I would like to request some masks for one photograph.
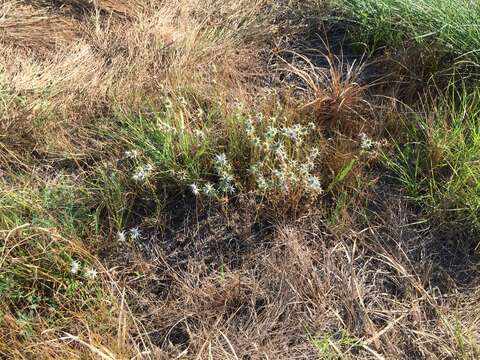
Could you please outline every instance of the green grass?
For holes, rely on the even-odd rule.
[[[336,2],[341,12],[345,13],[345,18],[354,25],[351,34],[355,40],[368,44],[374,48],[381,46],[397,47],[406,41],[412,41],[425,47],[434,48],[440,54],[449,57],[458,57],[458,60],[471,61],[480,64],[480,5],[477,1],[463,0],[337,0]]]
[[[402,142],[397,140],[395,155],[391,158],[386,157],[386,163],[393,172],[410,198],[422,207],[424,212],[434,214],[437,220],[450,224],[455,223],[457,230],[468,229],[478,232],[480,228],[480,92],[477,88],[471,91],[465,89],[454,90],[441,101],[439,107],[433,109],[427,117],[416,117],[407,131],[406,139]]]
[[[314,337],[310,336],[310,340],[318,355],[321,359],[330,360],[344,359],[348,358],[344,354],[353,349],[361,349],[363,345],[362,341],[349,334],[349,332],[343,329],[341,330],[323,335]]]

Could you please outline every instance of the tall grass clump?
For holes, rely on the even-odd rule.
[[[406,140],[396,146],[396,156],[387,159],[387,163],[394,172],[411,199],[422,206],[424,210],[433,215],[440,222],[445,224],[456,224],[455,229],[471,230],[478,233],[480,228],[480,124],[478,120],[480,113],[480,90],[469,91],[464,89],[451,91],[427,116],[420,118],[409,128]]]
[[[397,46],[406,41],[414,41],[425,46],[433,46],[440,53],[448,57],[462,57],[462,60],[472,61],[478,64],[480,60],[480,29],[479,24],[480,6],[478,2],[466,0],[338,0],[337,3],[346,16],[347,21],[351,21],[355,30],[351,32],[354,38],[361,42],[378,46]]]

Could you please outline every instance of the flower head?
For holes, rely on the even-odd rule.
[[[222,183],[224,184],[228,184],[232,182],[233,180],[233,176],[231,174],[227,173],[223,173],[220,178]]]
[[[200,191],[198,187],[195,183],[194,183],[190,185],[190,188],[192,192],[195,196],[198,196],[200,193]]]
[[[274,127],[269,126],[269,127],[266,134],[267,139],[272,139],[277,135],[278,131],[278,129]]]
[[[132,179],[137,182],[140,182],[145,180],[147,176],[146,172],[142,169],[139,169],[137,172],[132,175]]]
[[[215,162],[218,164],[216,165],[223,166],[227,164],[227,162],[226,155],[223,153],[219,154],[218,153],[215,157]]]
[[[129,232],[130,232],[130,236],[133,240],[137,240],[137,239],[141,238],[141,229],[140,231],[139,227],[133,227],[135,228],[131,228]]]
[[[212,184],[210,183],[206,183],[202,189],[204,194],[210,197],[215,195],[215,190]]]
[[[137,158],[139,154],[138,150],[134,150],[136,149],[132,150],[128,150],[125,152],[125,156],[128,158],[133,158],[131,159]]]
[[[91,279],[91,280],[95,279],[97,275],[97,271],[93,268],[90,268],[85,271],[85,276],[87,279]]]
[[[309,176],[307,180],[307,183],[309,188],[311,192],[318,194],[322,193],[323,191],[320,180],[315,176]]]
[[[195,129],[194,131],[194,135],[197,137],[202,139],[205,138],[205,133],[200,129]]]
[[[126,240],[126,234],[124,230],[120,231],[118,231],[117,236],[118,241],[123,242]]]
[[[152,170],[153,172],[153,165],[149,164],[148,164],[144,166],[143,170],[147,173],[151,172]]]
[[[80,268],[80,263],[78,261],[74,260],[71,262],[71,266],[70,273],[73,274],[77,274]]]
[[[372,140],[364,133],[363,132],[359,134],[359,136],[361,140],[361,149],[367,151],[365,150],[370,150],[373,146],[374,144]]]
[[[257,179],[257,184],[258,188],[262,190],[266,190],[269,186],[268,182],[267,182],[263,176],[259,176]]]
[[[245,125],[245,129],[248,136],[253,137],[254,137],[255,133],[255,128],[253,122],[251,118],[250,118],[246,121]]]
[[[136,173],[135,173],[132,175],[132,179],[138,182],[144,181],[150,175],[154,168],[153,165],[149,164],[146,165],[141,167],[138,167]]]

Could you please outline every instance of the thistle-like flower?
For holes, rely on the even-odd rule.
[[[361,149],[366,151],[371,149],[372,148],[374,144],[372,140],[364,133],[363,132],[359,134],[359,136],[361,140]]]
[[[199,196],[200,195],[200,191],[198,187],[195,183],[194,183],[190,185],[190,188],[192,192],[195,196]]]
[[[121,242],[125,242],[126,238],[126,234],[124,230],[120,231],[118,231],[117,236],[118,241]]]
[[[221,177],[220,179],[223,184],[228,184],[232,182],[233,180],[233,176],[231,174],[227,173],[223,173],[222,175],[221,173]]]
[[[154,168],[153,165],[149,164],[146,165],[138,168],[137,167],[137,172],[132,175],[132,179],[136,181],[137,182],[141,182],[145,180],[150,175]]]
[[[272,139],[277,135],[278,131],[278,129],[274,127],[272,127],[270,126],[267,131],[266,136],[267,139]]]
[[[227,163],[226,155],[223,153],[219,154],[218,153],[215,157],[215,162],[220,166],[225,166]]]
[[[254,137],[255,133],[255,130],[253,122],[251,118],[249,118],[246,122],[245,126],[245,130],[248,136],[250,137]]]
[[[147,176],[146,172],[142,169],[139,169],[137,172],[132,175],[132,179],[137,182],[141,182],[145,180]]]
[[[206,183],[203,188],[203,193],[207,196],[211,197],[215,195],[215,190],[212,184],[210,183]]]
[[[257,184],[258,188],[262,190],[266,190],[268,187],[268,183],[263,176],[259,176],[257,179]]]
[[[141,238],[141,231],[139,227],[133,227],[135,228],[131,228],[129,232],[130,232],[130,236],[132,240],[136,240],[140,238]]]
[[[319,181],[318,177],[312,175],[308,177],[307,182],[309,189],[313,192],[317,194],[319,194],[323,192],[323,191],[320,180]]]
[[[198,129],[195,129],[193,133],[194,133],[195,136],[201,139],[204,139],[205,138],[205,134],[202,130]]]
[[[137,158],[139,154],[138,150],[134,150],[136,149],[132,150],[128,150],[125,152],[125,156],[126,158],[130,158],[132,159]]]
[[[296,142],[299,138],[299,134],[296,128],[292,127],[291,128],[287,128],[283,129],[283,132],[285,136]]]
[[[80,268],[80,263],[78,261],[74,260],[71,262],[71,266],[70,273],[73,274],[77,274]]]
[[[96,278],[97,276],[97,271],[95,269],[91,268],[90,268],[85,271],[85,277],[88,279],[92,280]]]

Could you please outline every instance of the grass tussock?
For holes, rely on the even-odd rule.
[[[478,194],[476,185],[478,176],[477,171],[478,126],[477,121],[478,93],[474,90],[469,92],[465,89],[457,90],[453,89],[449,95],[445,98],[423,119],[419,119],[417,123],[412,125],[405,142],[397,145],[397,155],[393,158],[387,158],[387,162],[396,174],[404,187],[412,198],[435,212],[439,212],[440,221],[453,222],[457,231],[461,231],[465,227],[475,231],[478,225]]]
[[[423,82],[388,73],[416,62],[419,74],[440,72],[459,59],[475,61],[474,19],[460,0],[455,13],[447,2],[399,2],[231,0],[159,1],[144,0],[54,1],[3,1],[0,12],[0,357],[19,359],[41,358],[124,359],[471,359],[480,356],[478,325],[478,179],[478,96],[472,75],[460,89],[454,77],[447,92],[439,88],[426,102]],[[408,55],[434,54],[436,67]],[[356,52],[359,39],[373,50],[369,56]],[[349,31],[339,30],[338,15],[349,17]],[[391,47],[376,59],[378,47],[388,42]]]

